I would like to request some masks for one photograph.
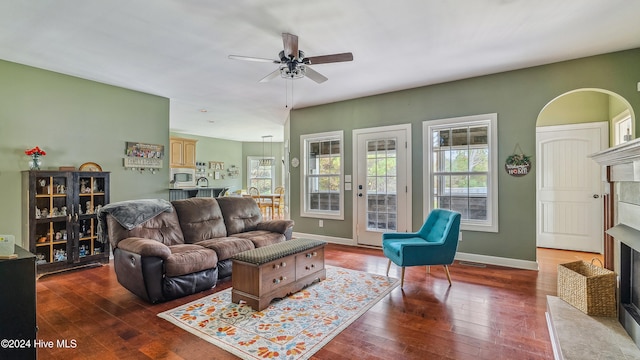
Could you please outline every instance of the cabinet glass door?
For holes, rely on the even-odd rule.
[[[68,262],[71,249],[72,236],[70,223],[72,210],[69,189],[69,177],[64,173],[34,172],[34,179],[35,189],[30,210],[34,219],[31,243],[35,245],[35,249],[30,249],[37,255],[36,264],[59,264]]]
[[[78,202],[79,203],[77,227],[78,235],[78,243],[77,262],[88,256],[104,254],[103,253],[109,250],[106,244],[100,242],[98,238],[97,225],[97,214],[98,210],[109,202],[108,195],[109,174],[100,172],[96,173],[88,172],[75,174],[78,178],[76,182]]]

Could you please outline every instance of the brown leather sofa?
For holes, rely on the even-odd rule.
[[[290,220],[275,220],[263,221],[259,208],[252,198],[224,197],[220,198],[193,198],[168,202],[164,200],[134,200],[110,204],[102,208],[98,216],[103,237],[108,238],[113,250],[115,272],[119,283],[138,296],[152,303],[166,301],[208,289],[216,285],[217,280],[231,276],[231,257],[240,252],[285,241],[291,239],[294,223]],[[122,218],[122,211],[129,214],[129,218]],[[151,210],[145,202],[153,202]]]

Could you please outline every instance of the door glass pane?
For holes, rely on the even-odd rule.
[[[375,139],[366,141],[365,148],[367,149],[366,190],[367,220],[367,230],[374,231],[396,231],[397,208],[396,203],[397,166],[396,139]]]

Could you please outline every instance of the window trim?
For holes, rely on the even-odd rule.
[[[301,135],[300,138],[301,159],[300,170],[301,193],[300,200],[300,216],[303,217],[325,219],[344,220],[344,161],[345,157],[344,150],[344,131],[341,130],[319,133]],[[340,181],[339,190],[339,211],[326,210],[322,211],[318,210],[307,210],[307,188],[308,184],[307,180],[308,166],[308,142],[313,141],[325,141],[328,140],[340,140],[340,166],[339,177]]]
[[[487,220],[483,221],[477,221],[461,220],[461,230],[488,232],[498,232],[499,228],[498,222],[499,218],[498,205],[498,139],[497,134],[498,118],[497,113],[484,114],[423,121],[423,192],[425,200],[423,204],[423,212],[425,216],[433,210],[433,184],[432,157],[433,149],[431,135],[432,131],[441,128],[449,128],[457,126],[488,125],[488,139],[489,153],[487,199]]]
[[[247,156],[247,172],[246,179],[247,189],[251,188],[251,161],[258,161],[262,159],[272,159],[271,172],[271,193],[273,193],[275,186],[276,178],[275,169],[275,157],[251,156]]]

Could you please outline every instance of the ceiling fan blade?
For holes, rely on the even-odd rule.
[[[298,36],[288,33],[282,33],[282,34],[285,55],[288,59],[292,56],[297,59],[299,54],[298,43]]]
[[[307,66],[304,67],[305,76],[309,78],[317,83],[322,83],[328,80],[328,78],[314,70]]]
[[[343,53],[327,55],[319,56],[307,57],[302,61],[306,64],[310,64],[312,65],[329,63],[340,62],[353,61],[353,54],[350,52],[347,53]]]
[[[280,64],[280,60],[269,59],[263,58],[252,57],[235,55],[229,55],[228,57],[229,59],[238,60],[250,61],[259,62],[267,62],[271,63]]]
[[[266,76],[259,81],[260,82],[262,83],[267,82],[279,76],[280,74],[280,68],[277,69]]]

